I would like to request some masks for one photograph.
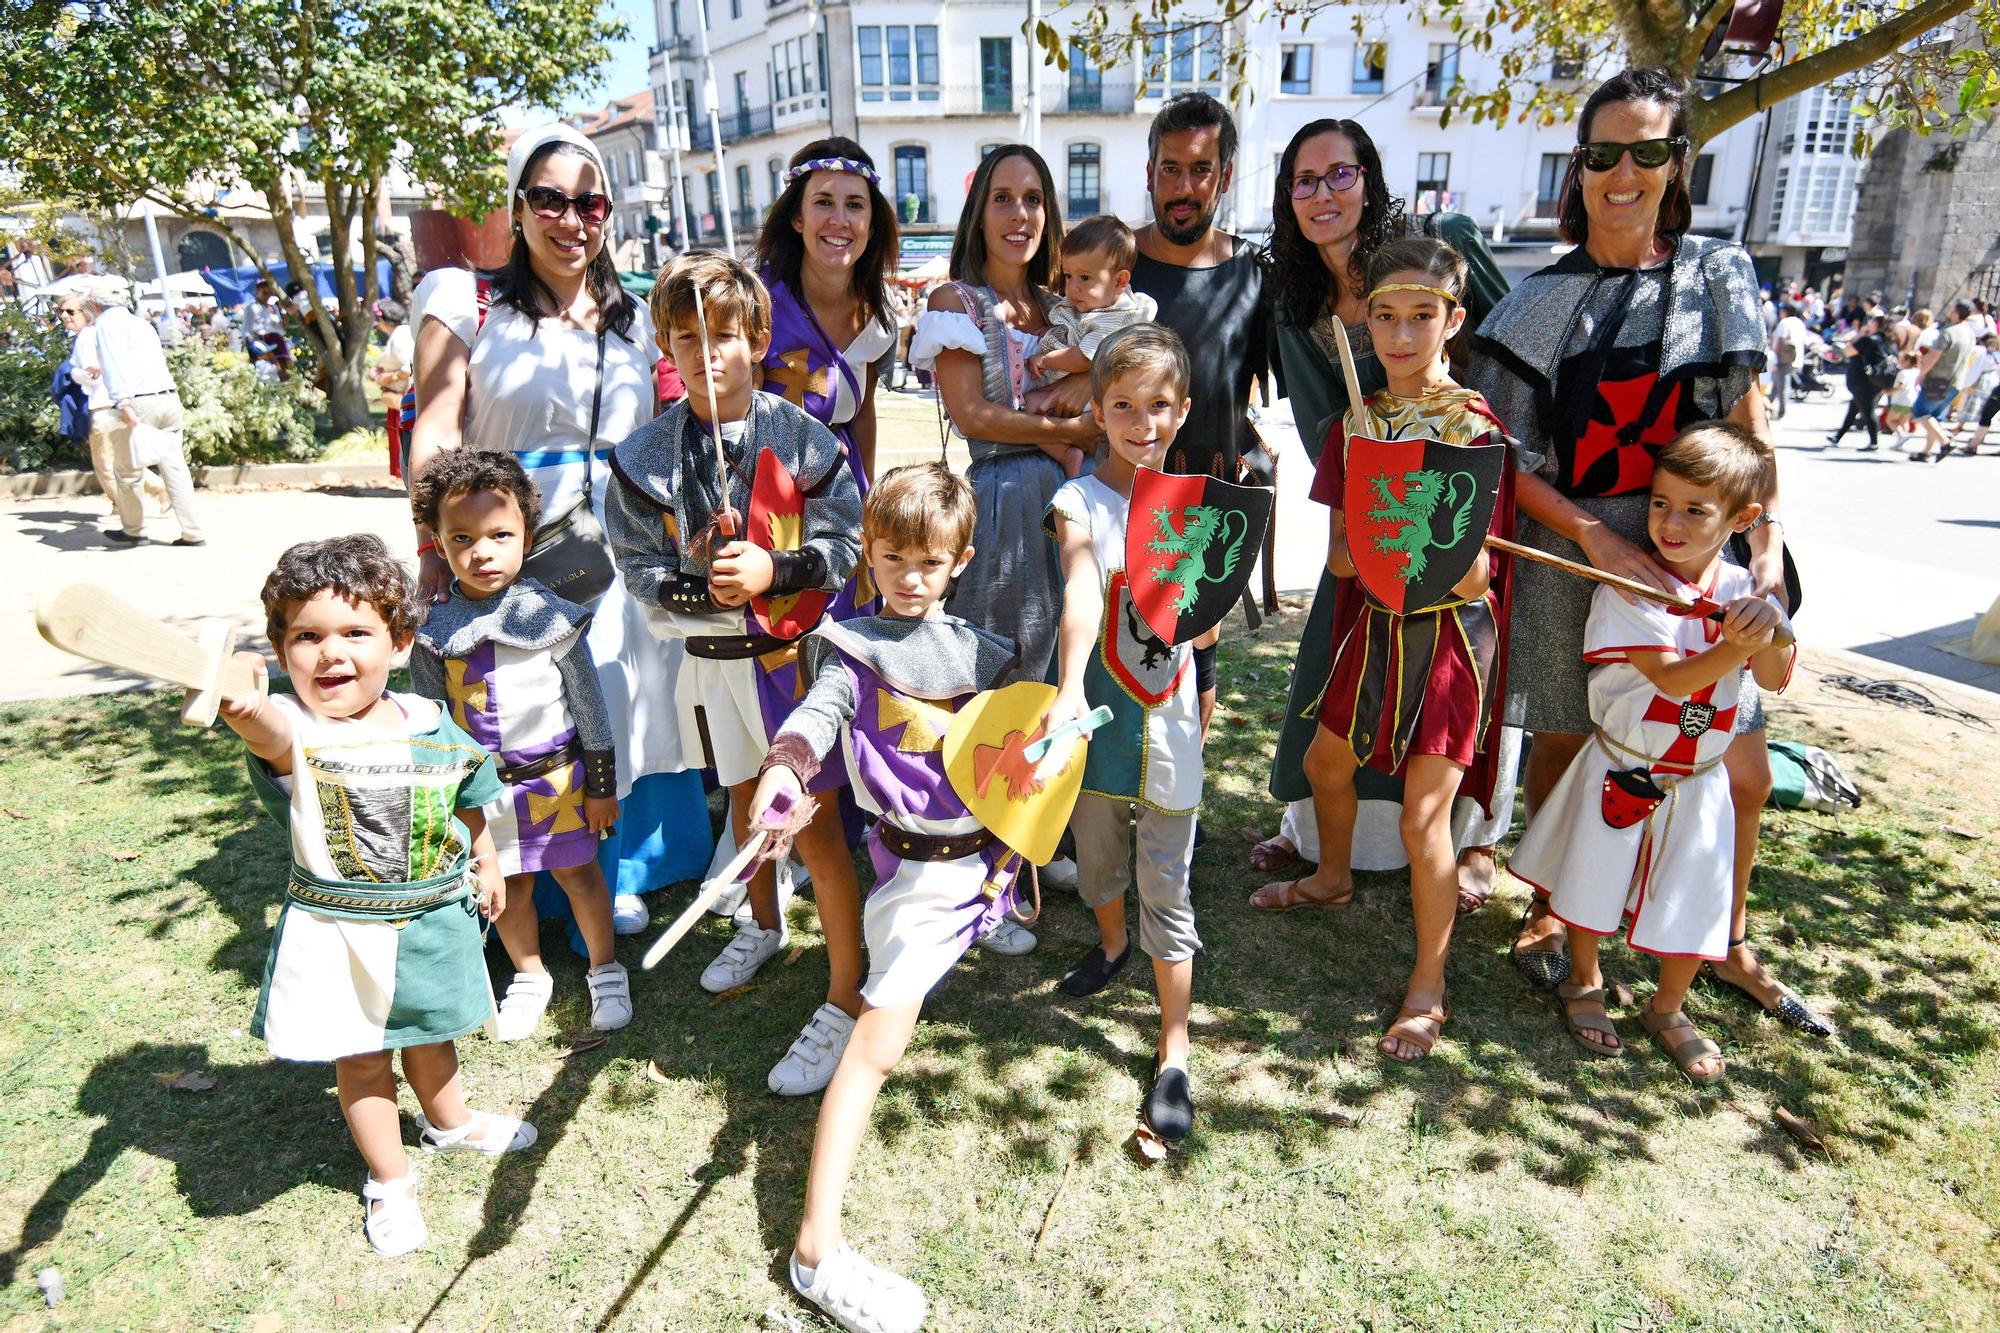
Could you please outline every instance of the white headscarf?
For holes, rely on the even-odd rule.
[[[606,180],[608,176],[602,158],[594,144],[571,126],[562,122],[553,122],[526,131],[513,143],[508,154],[507,169],[508,204],[510,208],[519,189],[529,161],[538,150],[549,144],[558,142],[571,145],[586,155],[597,169],[601,180]]]

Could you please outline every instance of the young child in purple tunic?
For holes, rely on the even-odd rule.
[[[1008,641],[943,613],[942,597],[969,560],[976,510],[972,488],[940,462],[893,469],[872,490],[863,509],[863,551],[884,601],[878,616],[821,624],[805,641],[804,660],[813,685],[772,742],[751,804],[754,820],[781,790],[797,798],[836,747],[843,751],[857,802],[880,816],[867,841],[877,879],[863,914],[870,964],[860,1017],[823,1100],[791,1278],[799,1293],[848,1329],[913,1330],[922,1324],[926,1300],[915,1284],[866,1260],[841,1239],[842,1198],[879,1090],[906,1048],[924,999],[976,939],[998,925],[1012,909],[1018,859],[981,827],[955,793],[945,773],[942,743],[954,713],[979,691],[997,687],[1017,663]]]
[[[539,489],[512,454],[466,448],[448,451],[427,466],[412,488],[413,505],[455,575],[450,598],[431,610],[409,661],[414,692],[442,702],[456,724],[496,757],[505,795],[485,811],[508,888],[509,909],[496,924],[517,971],[498,1010],[497,1038],[516,1041],[532,1035],[553,994],[553,979],[542,961],[532,882],[545,869],[567,895],[588,955],[592,1026],[602,1031],[623,1028],[632,1017],[628,974],[615,959],[610,889],[597,860],[599,835],[617,821],[615,743],[595,666],[585,643],[591,613],[521,574],[541,510]]]

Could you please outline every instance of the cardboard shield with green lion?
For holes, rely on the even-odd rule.
[[[1387,441],[1350,434],[1345,444],[1344,513],[1348,549],[1361,583],[1371,595],[1394,612],[1409,613],[1431,609],[1460,600],[1451,590],[1470,572],[1489,531],[1507,453],[1504,445],[1455,446],[1427,437]]]
[[[1204,475],[1176,475],[1139,468],[1134,481],[1126,528],[1126,571],[1132,602],[1151,633],[1170,646],[1188,642],[1218,623],[1241,598],[1261,549],[1272,511],[1274,492],[1269,488],[1235,485]]]

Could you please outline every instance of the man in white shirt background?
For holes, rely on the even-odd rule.
[[[1797,305],[1787,302],[1781,308],[1781,315],[1772,334],[1772,348],[1774,357],[1772,407],[1772,419],[1782,418],[1786,411],[1791,376],[1811,345],[1820,343],[1808,330]]]
[[[114,541],[134,545],[144,540],[142,490],[145,467],[158,467],[182,533],[173,545],[198,546],[205,544],[193,497],[193,483],[184,457],[183,410],[158,332],[124,305],[117,293],[96,287],[62,303],[89,321],[79,333],[72,355],[73,373],[86,390],[91,410],[91,448],[101,487],[106,483],[120,526],[107,534]],[[157,456],[134,455],[135,427],[150,427],[149,442],[157,448]]]

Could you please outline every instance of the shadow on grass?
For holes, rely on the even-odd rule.
[[[59,1236],[72,1206],[103,1179],[121,1153],[131,1148],[174,1163],[176,1188],[198,1218],[247,1214],[338,1162],[345,1171],[355,1164],[348,1132],[326,1090],[333,1076],[330,1067],[317,1073],[275,1063],[217,1065],[204,1044],[137,1044],[97,1061],[79,1087],[76,1105],[79,1115],[104,1119],[80,1157],[52,1180],[25,1215],[18,1243],[0,1255],[0,1288],[13,1282],[22,1257]],[[200,1072],[215,1079],[212,1090],[179,1092],[164,1085],[162,1079]]]

